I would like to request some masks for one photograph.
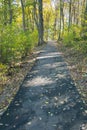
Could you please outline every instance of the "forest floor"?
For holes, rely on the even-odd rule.
[[[62,57],[63,53],[57,50],[56,46],[57,44],[56,43],[51,41],[39,52],[41,52],[37,57],[37,59],[34,65],[30,71],[26,71],[28,72],[24,80],[21,85],[19,90],[14,99],[10,105],[5,113],[1,116],[0,121],[0,129],[3,130],[86,130],[87,128],[87,111],[84,103],[81,99],[81,98],[73,81],[71,78],[70,72],[67,67],[66,63]]]
[[[63,44],[61,43],[63,42],[59,42],[57,48],[58,46],[58,51],[59,51],[61,52],[63,57],[66,62],[69,69],[71,73],[72,79],[73,79],[76,86],[78,90],[81,95],[81,97],[83,101],[85,104],[86,106],[87,104],[87,54],[85,54],[80,51],[74,50],[76,49],[72,47],[68,47]]]

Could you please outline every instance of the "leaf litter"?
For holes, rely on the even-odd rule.
[[[74,49],[76,48],[71,48],[64,46],[65,45],[61,43],[56,47],[58,47],[58,51],[62,52],[62,55],[67,64],[68,67],[71,73],[71,76],[74,81],[75,84],[82,98],[84,104],[87,105],[87,55],[84,54],[76,50]]]

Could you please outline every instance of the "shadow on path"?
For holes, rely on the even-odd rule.
[[[2,116],[0,119],[0,130],[87,130],[87,116],[85,112],[85,107],[83,103],[80,98],[80,96],[70,76],[70,74],[66,64],[62,58],[60,53],[57,50],[54,43],[49,42],[45,47],[37,58],[37,60],[31,71],[28,73],[19,91],[7,110]]]

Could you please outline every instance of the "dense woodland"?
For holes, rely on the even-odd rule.
[[[45,42],[49,40],[53,40],[62,41],[63,44],[68,47],[72,47],[76,49],[77,51],[81,51],[83,54],[87,54],[87,0],[0,0],[0,82],[6,80],[4,74],[5,76],[8,72],[9,68],[16,63],[20,61],[30,53],[35,46],[44,44]]]

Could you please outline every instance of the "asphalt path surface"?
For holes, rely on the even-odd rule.
[[[86,126],[87,121],[87,117],[84,112],[85,108],[85,107],[76,88],[72,79],[71,78],[69,70],[67,68],[67,64],[63,61],[65,60],[61,57],[61,53],[59,53],[55,46],[55,42],[48,42],[48,43],[41,51],[41,52],[37,58],[36,62],[32,69],[27,75],[22,84],[17,94],[12,102],[6,111],[2,116],[0,119],[0,130],[87,130]]]

